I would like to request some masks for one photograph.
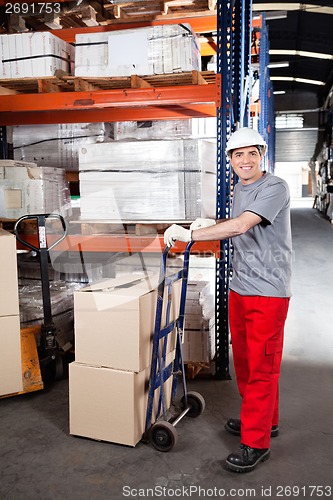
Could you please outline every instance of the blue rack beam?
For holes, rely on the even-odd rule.
[[[236,0],[228,2],[219,0],[217,6],[217,79],[220,97],[217,102],[217,185],[216,218],[221,219],[229,218],[231,214],[231,204],[232,186],[235,181],[230,164],[225,154],[225,150],[228,139],[237,126],[243,126],[247,124],[249,115],[249,86],[244,85],[245,79],[249,82],[250,66],[250,34],[252,1],[248,0]],[[229,337],[228,314],[228,299],[231,268],[231,246],[229,240],[222,240],[220,244],[220,254],[216,261],[216,311],[215,315],[216,337],[216,377],[220,379],[230,379],[229,366]]]

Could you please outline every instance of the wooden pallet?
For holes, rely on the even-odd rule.
[[[202,377],[212,377],[214,374],[211,363],[191,362],[189,362],[185,364],[186,368],[186,373],[187,377],[190,381],[197,377],[196,376],[200,375]]]
[[[192,17],[196,15],[210,15],[216,10],[217,0],[166,0],[162,1],[154,0],[147,0],[143,3],[133,2],[125,2],[114,4],[105,2],[104,7],[105,11],[108,12],[113,21],[136,21],[136,22],[148,20],[169,19],[175,17],[181,18]]]
[[[39,93],[43,93],[77,91],[84,91],[107,90],[133,88],[149,88],[170,86],[191,85],[199,85],[214,84],[216,74],[212,71],[207,71],[201,72],[193,70],[192,72],[187,72],[159,75],[150,75],[142,76],[134,75],[126,77],[89,77],[61,76],[34,78],[22,78],[0,79],[0,94],[7,94],[26,93],[30,94]]]

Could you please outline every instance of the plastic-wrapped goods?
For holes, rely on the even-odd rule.
[[[74,327],[74,300],[73,296],[74,292],[82,288],[83,284],[73,283],[66,283],[62,281],[52,281],[50,284],[50,291],[52,318],[56,329],[56,338],[58,345],[62,348],[73,345]],[[34,280],[22,280],[19,289],[20,319],[21,327],[27,327],[44,323],[42,292],[41,283]]]
[[[23,160],[29,162],[34,162],[39,166],[46,165],[50,167],[62,168],[68,171],[78,171],[79,167],[78,152],[79,147],[87,144],[99,142],[105,140],[105,128],[104,123],[81,123],[77,124],[63,124],[41,125],[13,126],[13,147],[15,160]]]
[[[201,70],[201,59],[199,46],[196,35],[188,24],[175,25],[153,26],[141,28],[84,34],[76,34],[75,76],[91,77],[145,75],[162,74]]]
[[[209,199],[203,202],[202,196],[205,191],[202,185],[215,176],[215,164],[210,164],[207,172],[202,168],[201,149],[201,141],[190,140],[122,142],[104,143],[82,147],[79,154],[80,170],[81,218],[85,220],[90,219],[103,219],[117,221],[176,221],[191,220],[197,217],[215,217],[215,185],[208,195]],[[215,144],[211,143],[207,146],[215,150]]]
[[[71,74],[74,56],[74,49],[71,45],[49,32],[36,32],[0,35],[0,40],[1,78],[14,78],[35,77],[54,76],[58,70],[62,70],[67,74]]]
[[[38,167],[35,163],[23,162],[12,160],[0,160],[1,183],[0,184],[0,217],[12,219],[17,219],[24,215],[40,213],[59,213],[65,217],[71,214],[70,196],[68,184],[65,178],[65,170],[48,167]]]

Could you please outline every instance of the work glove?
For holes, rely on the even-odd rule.
[[[171,248],[177,240],[183,242],[187,242],[191,241],[191,230],[183,228],[184,227],[174,224],[171,226],[165,231],[164,236],[164,244]]]
[[[203,228],[212,226],[216,224],[216,222],[214,219],[204,218],[197,218],[190,226],[190,230],[192,231],[201,228]]]

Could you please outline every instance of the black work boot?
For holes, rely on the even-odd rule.
[[[225,425],[225,429],[230,433],[234,435],[240,436],[241,434],[241,423],[240,419],[236,419],[230,418]],[[271,437],[277,437],[279,433],[279,429],[277,425],[276,426],[272,426],[271,433]]]
[[[258,463],[266,461],[270,455],[270,449],[260,449],[252,448],[246,445],[242,444],[240,446],[240,450],[229,455],[226,460],[226,467],[230,470],[236,472],[242,473],[249,472],[255,469]]]

